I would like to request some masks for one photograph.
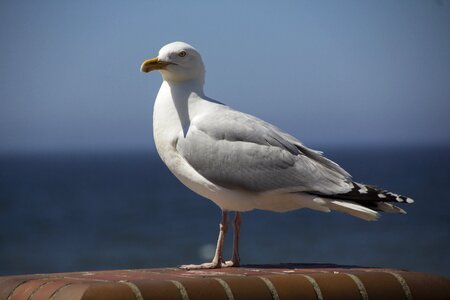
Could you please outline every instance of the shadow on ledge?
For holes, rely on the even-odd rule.
[[[288,270],[297,269],[357,269],[359,268],[364,269],[368,269],[369,267],[363,266],[351,265],[340,265],[328,263],[281,263],[277,264],[253,264],[243,265],[240,267],[247,268],[270,269],[290,269]],[[377,267],[370,267],[372,269],[380,269]]]

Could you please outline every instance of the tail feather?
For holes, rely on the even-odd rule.
[[[334,200],[328,200],[326,206],[329,208],[338,211],[343,212],[362,219],[369,221],[373,221],[377,220],[380,216],[378,212],[369,208],[360,205],[356,203],[346,201]]]
[[[408,197],[400,195],[368,185],[352,182],[353,187],[349,192],[329,195],[318,193],[309,193],[319,197],[325,201],[325,206],[331,209],[339,211],[370,221],[376,220],[380,217],[378,212],[400,213],[405,215],[406,213],[403,209],[392,204],[393,203],[412,203],[415,201]]]
[[[389,203],[384,202],[381,202],[377,203],[377,210],[384,212],[406,214],[406,211],[399,207],[393,205]]]

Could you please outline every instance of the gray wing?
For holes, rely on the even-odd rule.
[[[309,149],[302,145],[299,141],[270,124],[250,115],[229,109],[224,109],[193,120],[186,135],[177,139],[177,150],[199,173],[210,181],[226,188],[247,190],[255,192],[265,192],[282,189],[288,192],[298,192],[305,191],[326,194],[347,193],[351,186],[350,175],[333,162],[323,157],[320,152]]]

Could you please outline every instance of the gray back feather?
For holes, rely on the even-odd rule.
[[[180,136],[177,142],[177,150],[199,173],[210,181],[225,188],[246,190],[256,192],[266,192],[280,189],[291,192],[313,191],[328,194],[343,193],[350,189],[350,175],[336,164],[322,156],[320,152],[309,149],[301,144],[297,139],[283,132],[274,126],[255,117],[230,109],[225,109],[193,119],[186,136]]]

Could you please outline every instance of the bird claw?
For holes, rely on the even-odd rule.
[[[180,269],[187,270],[192,270],[211,269],[223,268],[232,267],[238,267],[240,263],[231,260],[230,261],[222,262],[221,263],[217,262],[213,262],[205,263],[197,265],[193,264],[183,265],[179,266]]]
[[[239,267],[239,265],[240,265],[238,261],[232,260],[228,260],[230,261],[227,261],[223,263],[222,262],[222,267]]]
[[[217,262],[209,262],[211,263],[207,263],[199,264],[200,265],[193,264],[183,265],[179,266],[180,269],[189,270],[209,269],[212,269],[221,268],[221,264],[220,264]]]

